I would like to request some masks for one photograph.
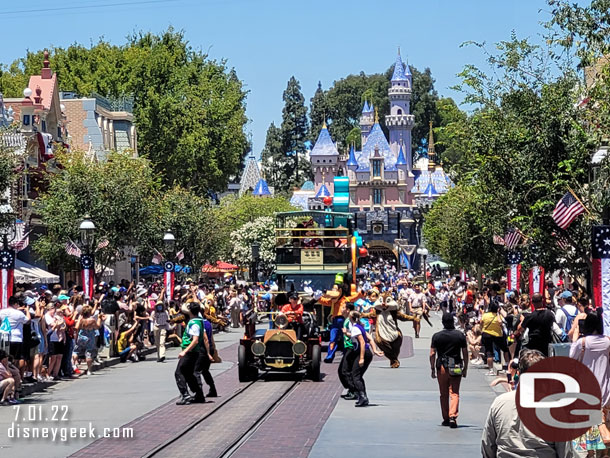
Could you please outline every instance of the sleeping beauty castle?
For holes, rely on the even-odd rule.
[[[395,258],[404,266],[412,265],[415,249],[420,242],[420,215],[441,195],[445,193],[454,185],[437,162],[431,124],[428,145],[427,158],[422,158],[414,165],[411,142],[411,132],[417,121],[411,113],[412,77],[409,67],[404,65],[399,50],[388,93],[390,101],[390,112],[384,119],[389,135],[386,139],[376,108],[365,100],[359,123],[361,131],[362,149],[358,151],[351,147],[348,154],[340,154],[325,124],[320,131],[318,138],[310,153],[314,181],[305,183],[301,189],[294,192],[291,203],[309,209],[324,209],[332,196],[333,211],[348,211],[353,213],[357,230],[367,244],[370,253]]]

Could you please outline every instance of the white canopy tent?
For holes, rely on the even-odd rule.
[[[27,283],[40,284],[57,283],[60,279],[58,275],[48,272],[43,269],[28,264],[16,258],[15,262],[14,279],[15,283]]]

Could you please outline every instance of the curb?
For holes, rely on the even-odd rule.
[[[43,392],[48,388],[68,380],[59,381],[41,382],[37,382],[33,384],[23,384],[22,386],[21,397],[28,396],[37,392]],[[101,363],[94,363],[92,367],[92,372],[98,371],[101,369],[114,366],[120,363],[120,357],[112,357],[101,361]],[[142,351],[143,354],[147,356],[156,352],[156,347],[145,347]],[[77,380],[86,374],[86,370],[78,374],[74,374],[74,378],[69,380]],[[166,344],[166,348],[172,347],[174,345]]]

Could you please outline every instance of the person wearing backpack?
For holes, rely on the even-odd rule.
[[[571,329],[574,321],[579,312],[577,307],[573,302],[573,294],[567,290],[560,294],[559,298],[560,298],[559,308],[556,310],[555,317],[556,322],[566,335]]]

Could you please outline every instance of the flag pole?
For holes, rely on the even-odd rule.
[[[575,199],[581,204],[588,214],[590,216],[591,216],[591,212],[589,210],[581,200],[571,188],[572,187],[567,186],[568,191],[572,194]]]

